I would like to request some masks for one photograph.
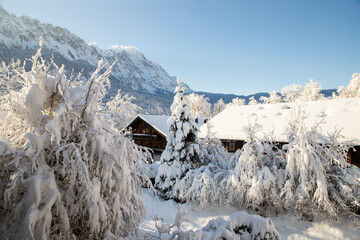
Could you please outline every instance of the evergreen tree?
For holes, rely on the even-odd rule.
[[[172,115],[168,120],[169,133],[167,137],[167,145],[165,150],[161,156],[161,165],[156,179],[155,188],[157,189],[160,196],[166,199],[178,199],[178,186],[181,180],[189,170],[199,167],[204,163],[204,157],[199,144],[197,136],[198,129],[192,116],[187,98],[184,95],[185,87],[182,86],[182,81],[178,80],[179,85],[175,90],[175,94],[174,101],[171,107]]]

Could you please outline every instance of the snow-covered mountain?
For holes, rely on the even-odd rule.
[[[96,67],[98,62],[101,58],[110,63],[116,62],[113,68],[111,78],[112,87],[109,91],[109,97],[115,94],[120,87],[123,93],[127,93],[133,95],[137,98],[137,102],[146,110],[151,112],[148,106],[152,106],[153,112],[161,112],[161,108],[168,109],[171,103],[174,89],[177,85],[176,81],[176,77],[171,77],[167,73],[159,64],[147,59],[141,51],[134,47],[128,47],[122,46],[112,50],[106,49],[101,49],[94,45],[88,44],[80,38],[66,29],[41,22],[35,19],[25,16],[18,17],[9,13],[0,5],[0,59],[8,63],[12,58],[23,60],[32,56],[37,49],[41,33],[45,40],[43,51],[43,57],[48,60],[53,54],[55,62],[59,65],[64,64],[67,70],[77,72],[83,71],[85,77],[89,76]]]
[[[45,40],[42,55],[44,59],[48,60],[54,55],[54,62],[58,65],[64,64],[69,73],[83,72],[83,77],[89,77],[96,68],[98,60],[103,59],[111,64],[116,61],[110,77],[111,85],[107,99],[115,95],[120,87],[122,93],[132,95],[136,98],[135,102],[144,109],[143,113],[156,114],[169,114],[174,95],[173,91],[177,85],[176,81],[176,77],[169,76],[167,72],[158,64],[146,58],[142,52],[135,47],[122,46],[112,49],[101,49],[93,44],[89,44],[77,36],[66,29],[41,22],[26,16],[19,17],[9,13],[0,5],[0,60],[8,62],[12,59],[18,59],[23,60],[34,55],[38,47],[40,36],[42,34]],[[236,97],[245,98],[247,103],[249,98],[253,96],[258,100],[262,96],[268,96],[268,93],[258,93],[247,96],[242,96],[231,94],[226,94],[202,92],[194,92],[199,94],[203,94],[209,98],[211,104],[217,102],[221,97],[226,104]],[[187,93],[193,93],[194,91],[188,88]],[[328,90],[330,94],[335,90]]]

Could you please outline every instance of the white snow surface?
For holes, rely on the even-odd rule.
[[[296,216],[290,215],[281,215],[277,217],[270,217],[274,224],[282,239],[297,240],[309,240],[314,239],[318,240],[323,239],[341,240],[345,239],[352,240],[359,239],[360,229],[360,223],[352,221],[349,217],[343,217],[338,221],[332,221],[328,219],[316,219],[311,222],[303,220]],[[172,200],[166,200],[159,199],[148,190],[144,188],[143,195],[143,200],[147,211],[146,216],[139,229],[139,235],[142,236],[147,233],[158,236],[153,217],[163,218],[164,222],[171,224],[175,223],[175,219],[178,209],[178,204]],[[243,210],[232,207],[228,207],[213,205],[206,208],[202,208],[197,205],[190,203],[186,204],[187,216],[184,218],[188,220],[183,225],[182,230],[187,231],[191,230],[196,231],[206,226],[209,221],[221,217],[226,220],[230,220],[230,215],[234,213]],[[161,236],[165,239],[169,239],[169,235],[164,234]]]
[[[261,138],[266,134],[274,133],[273,140],[280,142],[288,142],[286,131],[293,109],[301,104],[307,115],[304,123],[309,130],[316,122],[323,121],[325,122],[319,126],[321,127],[318,137],[318,141],[326,141],[328,134],[334,132],[335,129],[342,129],[341,134],[345,141],[352,141],[356,144],[360,144],[360,112],[360,98],[337,98],[339,99],[311,101],[300,103],[288,103],[264,104],[237,106],[229,106],[224,110],[210,120],[215,137],[219,139],[244,140],[246,139],[244,128],[250,123],[256,121],[262,128],[258,133],[258,137]],[[204,138],[207,133],[207,126],[200,127],[199,137]]]
[[[168,131],[169,127],[168,128],[167,122],[170,117],[171,116],[161,115],[138,115],[128,124],[127,128],[138,116],[166,137],[168,135]],[[199,117],[198,120],[197,127],[200,128],[204,123],[205,118],[201,117]]]

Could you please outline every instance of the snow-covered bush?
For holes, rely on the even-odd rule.
[[[254,96],[250,97],[249,100],[248,105],[254,105],[258,104],[258,102],[255,98]]]
[[[236,205],[241,206],[241,205],[254,210],[259,210],[262,214],[266,211],[272,211],[280,205],[278,196],[283,183],[284,168],[285,162],[281,155],[281,152],[269,141],[260,140],[256,135],[260,128],[260,126],[256,123],[249,123],[249,125],[244,128],[246,135],[246,142],[239,157],[234,170],[232,172],[230,178],[230,186],[233,192],[233,200]]]
[[[230,163],[229,159],[230,157],[228,152],[225,148],[222,143],[219,139],[215,138],[215,134],[213,132],[212,128],[213,128],[210,122],[206,122],[207,130],[207,134],[204,139],[201,140],[202,149],[204,153],[204,159],[205,157],[207,163],[211,163],[218,166],[223,169],[229,169],[230,167]]]
[[[100,61],[96,70],[85,84],[73,84],[66,77],[64,67],[58,67],[52,62],[47,65],[41,57],[43,38],[41,38],[39,50],[31,60],[32,68],[28,71],[20,64],[13,73],[12,81],[17,81],[22,86],[14,88],[9,87],[8,92],[1,96],[1,136],[0,169],[1,173],[0,184],[1,189],[0,222],[0,239],[73,239],[98,239],[104,237],[105,232],[109,231],[118,236],[124,236],[136,230],[145,212],[139,192],[141,183],[133,168],[136,162],[141,161],[144,155],[133,142],[116,131],[106,117],[102,100],[109,85],[109,76],[111,68],[105,69],[106,64]]]
[[[178,80],[179,86],[176,87],[174,101],[171,107],[172,114],[167,123],[169,128],[169,133],[167,136],[167,145],[161,156],[161,165],[155,181],[155,187],[158,191],[158,195],[166,199],[177,199],[178,195],[178,186],[181,180],[189,170],[199,167],[204,163],[204,155],[201,149],[197,135],[198,129],[194,120],[191,114],[188,101],[184,94],[185,89],[182,85],[182,81]]]
[[[269,94],[269,97],[261,96],[260,99],[265,104],[281,103],[282,101],[282,99],[280,95],[279,96],[275,90],[273,91]]]
[[[343,98],[347,98],[360,97],[360,73],[354,73],[352,76],[352,78],[349,83],[347,87],[342,86],[337,90],[338,96],[338,97]],[[334,97],[336,97],[335,95]]]
[[[295,84],[291,84],[293,85],[286,86],[281,90],[281,94],[283,97],[283,101],[286,102],[293,102],[298,101],[301,95],[302,90],[303,92],[303,86],[299,84],[300,85]]]
[[[300,95],[300,100],[303,101],[314,101],[319,100],[324,98],[324,94],[322,94],[320,93],[322,89],[321,85],[319,82],[315,81],[312,79],[310,79],[308,83],[306,83]]]
[[[205,227],[200,230],[196,231],[179,231],[171,235],[170,239],[186,240],[199,239],[233,239],[256,240],[276,240],[280,239],[280,235],[276,229],[271,219],[269,218],[263,218],[257,215],[252,215],[239,211],[241,212],[236,212],[230,215],[230,219],[227,221],[220,217],[216,219],[210,220]]]
[[[219,184],[229,173],[228,169],[232,167],[229,160],[229,155],[219,139],[215,139],[210,122],[208,122],[207,125],[208,130],[205,138],[201,141],[202,149],[204,153],[205,162],[209,164],[189,171],[181,181],[179,187],[179,198],[183,201],[191,201],[199,203],[203,207],[210,203],[219,201],[220,196],[218,196],[219,190]]]
[[[246,100],[242,98],[236,97],[237,98],[233,98],[232,100],[233,101],[229,103],[225,106],[240,106],[245,105]]]
[[[217,165],[209,164],[209,165],[201,167],[197,169],[190,170],[186,175],[181,181],[179,185],[179,199],[185,202],[190,201],[197,203],[201,206],[204,207],[211,203],[219,202],[219,200],[223,197],[219,195],[219,184],[222,180],[228,176],[229,171],[221,168]]]
[[[333,204],[336,214],[343,212],[359,212],[360,208],[360,172],[359,168],[347,162],[349,148],[353,147],[348,142],[339,142],[341,132],[336,129],[333,133],[329,134],[329,143],[325,144],[324,143],[322,155],[325,159],[323,163],[327,181],[329,197],[330,200]]]
[[[325,212],[336,216],[340,211],[348,211],[352,208],[358,208],[360,200],[359,187],[359,171],[346,162],[349,145],[338,143],[338,133],[331,135],[329,140],[330,144],[326,143],[320,143],[317,137],[320,122],[316,124],[309,130],[305,128],[304,122],[306,114],[299,105],[294,111],[293,116],[289,124],[288,134],[289,138],[289,144],[287,145],[286,162],[287,160],[285,182],[281,194],[284,205],[287,209],[293,209],[299,211],[304,214],[304,217],[310,218],[316,213]]]

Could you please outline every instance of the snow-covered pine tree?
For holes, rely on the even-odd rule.
[[[41,57],[43,38],[41,38],[39,50],[31,60],[32,67],[29,71],[22,65],[9,65],[8,69],[12,75],[4,83],[8,91],[1,96],[0,129],[0,238],[5,239],[74,239],[99,239],[104,237],[106,231],[110,231],[120,237],[136,231],[145,211],[139,192],[141,183],[134,169],[135,162],[143,159],[143,154],[133,142],[116,131],[107,120],[103,113],[104,107],[102,102],[109,80],[110,69],[105,69],[106,64],[100,61],[96,70],[85,84],[71,84],[66,77],[64,67],[58,67],[52,62],[47,65]],[[11,83],[7,84],[11,80],[21,84],[13,88]]]
[[[194,120],[191,114],[188,101],[184,94],[185,87],[182,86],[182,81],[178,79],[178,85],[175,90],[175,95],[173,103],[171,107],[172,114],[167,123],[169,128],[169,132],[167,138],[167,146],[161,156],[161,165],[159,168],[158,174],[156,177],[155,187],[157,190],[159,195],[165,199],[178,199],[178,186],[181,180],[189,170],[199,167],[204,163],[204,156],[199,143],[197,135],[198,129]]]

